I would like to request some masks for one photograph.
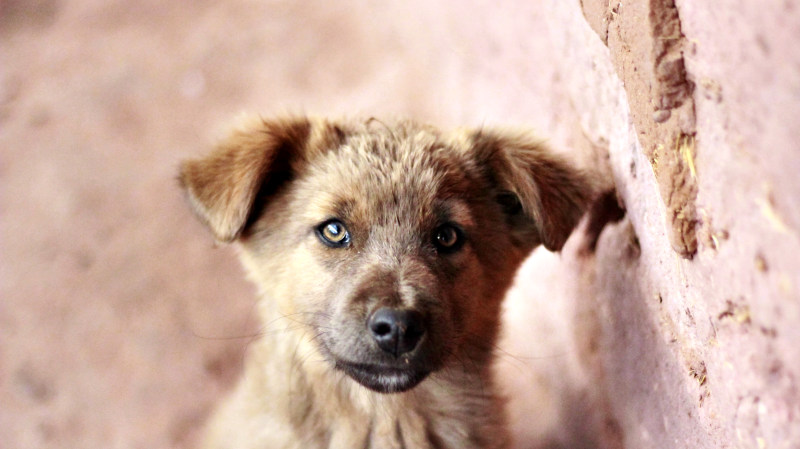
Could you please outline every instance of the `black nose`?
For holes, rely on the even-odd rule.
[[[367,326],[375,341],[382,350],[396,357],[414,350],[425,332],[422,314],[412,310],[389,308],[384,307],[377,310],[369,317]]]

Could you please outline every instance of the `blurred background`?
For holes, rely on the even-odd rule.
[[[255,295],[230,247],[218,246],[189,212],[174,180],[180,159],[205,153],[238,113],[379,117],[407,116],[446,127],[500,124],[530,127],[583,166],[603,172],[606,187],[616,186],[629,216],[601,236],[595,253],[586,255],[583,234],[573,238],[559,257],[539,250],[525,266],[508,301],[507,334],[500,348],[499,375],[508,398],[513,429],[519,448],[634,447],[794,447],[800,437],[800,394],[797,337],[799,266],[798,109],[800,57],[789,45],[800,36],[795,1],[758,8],[745,1],[725,0],[713,7],[676,2],[681,25],[671,39],[680,41],[692,118],[675,124],[654,112],[651,93],[666,82],[650,58],[659,51],[658,20],[643,2],[563,1],[435,2],[0,0],[0,448],[193,448],[208,412],[239,375],[243,355],[259,327],[253,312]],[[696,177],[698,246],[694,259],[681,258],[670,244],[669,215],[650,146],[655,127],[674,126],[696,138],[691,171]],[[624,24],[629,23],[652,24],[643,31]]]

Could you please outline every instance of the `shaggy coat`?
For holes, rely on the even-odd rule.
[[[587,178],[528,135],[486,130],[463,130],[448,134],[411,122],[342,122],[300,117],[276,120],[251,119],[229,135],[209,156],[183,163],[179,179],[196,214],[221,242],[237,241],[244,266],[260,290],[259,310],[264,327],[262,335],[250,350],[243,379],[210,421],[206,448],[266,449],[361,448],[508,448],[503,402],[494,389],[491,362],[499,325],[501,302],[521,262],[538,244],[559,251],[581,216],[593,192]],[[380,321],[387,312],[392,319]]]

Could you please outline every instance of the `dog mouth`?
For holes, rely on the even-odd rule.
[[[398,393],[410,390],[427,377],[430,372],[406,368],[398,368],[389,366],[373,364],[356,363],[340,360],[335,361],[336,368],[341,370],[360,384],[371,390],[381,393]]]

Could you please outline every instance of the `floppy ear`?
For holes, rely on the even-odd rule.
[[[305,118],[270,121],[252,119],[233,131],[207,157],[183,162],[180,169],[179,181],[199,219],[210,228],[216,238],[221,241],[229,242],[237,238],[247,225],[260,190],[264,187],[275,189],[292,177],[292,167],[302,156],[311,134],[312,124]]]
[[[486,131],[478,131],[473,136],[474,150],[478,158],[478,163],[488,171],[488,177],[497,189],[497,199],[509,217],[509,222],[519,236],[530,235],[529,231],[520,227],[534,227],[539,241],[550,251],[560,250],[585,211],[594,195],[592,184],[587,176],[550,151],[546,146],[525,135]]]

